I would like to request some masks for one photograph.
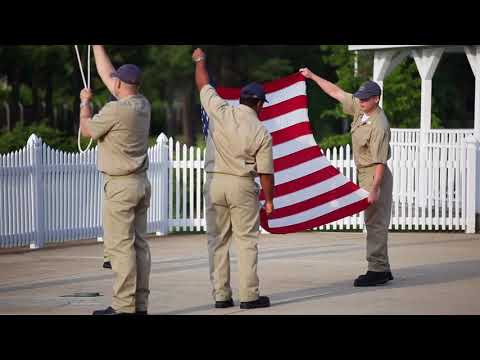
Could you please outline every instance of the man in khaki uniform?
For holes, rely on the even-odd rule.
[[[104,310],[95,311],[93,315],[138,314],[147,314],[149,290],[149,280],[151,263],[149,246],[146,240],[147,210],[150,204],[151,186],[146,174],[149,165],[148,152],[148,138],[150,126],[151,106],[148,100],[138,92],[141,72],[139,68],[132,64],[123,65],[115,71],[102,45],[94,45],[93,47],[98,72],[106,86],[118,100],[107,103],[101,111],[92,118],[92,111],[90,105],[92,94],[89,89],[82,90],[80,119],[82,133],[98,141],[98,169],[103,173],[104,183],[103,223],[105,252],[108,256],[115,274],[112,305]]]
[[[238,250],[240,301],[240,308],[245,309],[257,308],[270,306],[269,297],[259,295],[259,281],[257,273],[259,227],[259,188],[254,177],[259,176],[266,200],[265,209],[268,216],[273,210],[273,167],[272,138],[257,116],[266,100],[263,86],[253,83],[243,88],[240,97],[240,106],[234,107],[219,96],[213,87],[209,85],[209,78],[205,63],[205,55],[200,48],[193,53],[193,59],[196,64],[195,78],[202,105],[210,118],[208,133],[205,166],[207,175],[204,193],[206,204],[206,217],[210,272],[216,309],[234,306],[230,284],[230,267],[229,250],[231,239],[235,238]]]
[[[354,117],[351,127],[352,141],[352,148],[357,169],[359,185],[370,193],[368,199],[370,205],[365,211],[365,223],[367,231],[367,252],[368,270],[366,274],[358,277],[354,282],[354,286],[373,286],[383,284],[393,279],[388,256],[388,228],[390,223],[392,202],[393,178],[386,161],[391,157],[390,142],[391,136],[389,122],[384,112],[379,105],[381,90],[380,86],[372,81],[365,82],[354,95],[350,94],[328,81],[312,73],[308,68],[299,69],[303,76],[314,81],[329,95],[341,102],[345,113]]]
[[[108,247],[107,249],[104,242],[104,253],[103,257],[104,257],[103,265],[102,267],[106,269],[112,269],[110,258],[110,256],[108,252]],[[108,102],[115,101],[117,100],[115,96],[111,95],[110,94]]]

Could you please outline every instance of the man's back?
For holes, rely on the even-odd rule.
[[[246,105],[232,106],[218,96],[212,86],[206,86],[201,95],[202,104],[210,117],[209,130],[209,135],[207,139],[206,161],[205,168],[208,173],[221,173],[245,177],[251,177],[263,172],[270,173],[274,171],[267,165],[271,159],[271,136],[259,120],[255,111]]]
[[[109,175],[119,176],[146,171],[149,165],[148,158],[148,138],[150,126],[151,112],[151,106],[148,100],[142,95],[138,94],[127,97],[118,101],[108,103],[92,120],[89,125],[90,128],[94,134],[94,138],[99,140],[98,166],[99,170]]]

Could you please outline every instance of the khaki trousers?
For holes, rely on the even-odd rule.
[[[387,166],[385,166],[385,171],[383,180],[380,189],[380,196],[378,201],[374,204],[369,206],[365,211],[364,215],[367,234],[367,255],[366,259],[368,263],[368,271],[381,272],[391,271],[388,254],[388,230],[391,218],[393,179],[391,172]],[[375,166],[358,169],[358,176],[360,187],[370,192],[373,185],[375,170]]]
[[[147,210],[150,204],[151,186],[146,173],[124,176],[112,176],[104,175],[104,200],[103,217],[104,245],[112,265],[112,269],[115,274],[112,307],[119,312],[133,313],[137,311],[148,311],[149,281],[151,265],[151,258],[149,246],[146,240]]]
[[[111,262],[111,257],[109,253],[109,250],[105,241],[104,239],[103,246],[103,261],[106,262]],[[102,219],[105,219],[106,217],[106,208],[107,207],[103,206],[102,213]],[[104,205],[106,200],[105,195],[105,190],[103,193],[103,203]]]
[[[232,291],[230,285],[230,264],[229,249],[232,238],[236,241],[238,253],[240,302],[256,301],[259,297],[259,280],[257,273],[259,226],[259,187],[251,177],[241,177],[230,175],[214,173],[208,173],[206,179],[204,190],[206,205],[206,218],[210,274],[210,278],[213,288],[212,295],[216,301],[225,301],[232,298]]]

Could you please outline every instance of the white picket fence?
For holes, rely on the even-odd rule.
[[[476,152],[474,146],[468,154],[469,148],[465,140],[468,136],[473,135],[473,130],[463,131],[458,130],[451,133],[443,133],[437,130],[433,130],[428,133],[428,141],[427,145],[421,145],[419,131],[413,130],[393,129],[391,142],[392,156],[388,163],[393,175],[393,193],[392,216],[390,226],[390,230],[428,230],[467,231],[467,214],[468,196],[475,196],[475,177],[471,178],[468,184],[469,169],[475,168],[476,163]],[[351,154],[350,145],[345,147],[326,149],[326,156],[345,176],[356,182],[356,170]],[[360,229],[364,228],[363,212],[354,216],[342,219],[319,228],[319,230],[337,230]],[[474,217],[474,209],[470,209],[470,222]],[[419,156],[423,152],[425,159]]]
[[[33,134],[24,149],[13,153],[0,156],[0,248],[28,246],[38,249],[46,244],[92,238],[102,238],[101,218],[103,180],[96,168],[97,151],[93,149],[84,154],[73,154],[51,149]],[[420,144],[420,131],[412,129],[392,129],[392,157],[388,163],[394,178],[392,217],[390,228],[396,230],[475,231],[475,205],[470,199],[475,198],[476,178],[477,145],[464,140],[474,132],[469,130],[447,131],[432,130],[428,135],[427,145]],[[157,144],[148,150],[150,162],[148,176],[152,185],[152,200],[148,215],[148,232],[163,235],[176,231],[205,232],[205,208],[202,192],[205,180],[204,165],[204,150],[180,144],[162,134],[157,138]],[[345,176],[356,182],[356,170],[349,146],[326,150],[326,156]],[[354,216],[339,220],[316,229],[323,231],[363,229],[363,212]]]
[[[205,211],[205,207],[203,195],[203,187],[206,178],[204,168],[205,151],[199,148],[191,147],[188,148],[185,144],[181,145],[178,141],[174,144],[173,137],[168,140],[169,165],[168,178],[169,187],[168,188],[168,220],[169,232],[176,231],[206,231]]]
[[[97,152],[96,148],[84,153],[67,153],[52,149],[42,142],[41,138],[31,135],[25,148],[13,153],[0,156],[0,248],[21,247],[41,248],[47,243],[60,243],[73,240],[97,238],[101,240],[102,232],[101,216],[103,187],[103,178],[96,168]],[[148,212],[148,231],[162,235],[168,233],[168,181],[163,174],[168,173],[168,152],[167,139],[163,134],[156,145],[148,150],[150,165],[148,176],[152,185],[151,207]]]

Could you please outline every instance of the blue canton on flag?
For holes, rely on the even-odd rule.
[[[209,122],[209,118],[206,112],[203,107],[202,105],[201,107],[201,117],[203,133],[206,139],[208,136]]]

